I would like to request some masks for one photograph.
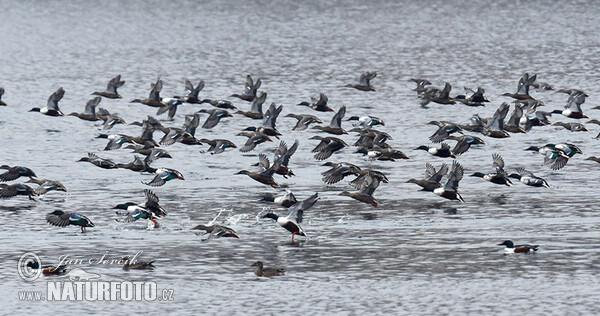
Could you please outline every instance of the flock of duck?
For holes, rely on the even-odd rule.
[[[178,143],[188,146],[208,145],[207,153],[218,155],[238,147],[231,140],[196,138],[196,128],[211,129],[217,127],[221,120],[235,118],[256,120],[257,125],[239,131],[238,136],[247,137],[247,141],[239,149],[243,153],[256,150],[258,146],[282,135],[275,124],[284,106],[271,102],[265,113],[263,106],[267,98],[267,92],[260,91],[261,79],[254,80],[248,74],[243,93],[229,96],[251,104],[248,111],[238,110],[240,104],[225,100],[200,98],[200,94],[205,84],[202,79],[195,85],[185,79],[186,96],[161,97],[163,82],[160,78],[153,84],[147,98],[137,98],[130,101],[158,109],[156,115],[167,114],[168,121],[174,118],[181,104],[209,105],[186,117],[182,127],[166,126],[153,116],[129,124],[142,127],[139,136],[103,133],[96,137],[108,140],[104,150],[130,149],[134,151],[133,162],[119,164],[90,152],[79,160],[106,169],[120,168],[155,175],[144,184],[151,187],[162,186],[174,179],[184,180],[183,174],[175,169],[151,167],[157,160],[172,157],[164,148]],[[516,93],[506,93],[502,96],[512,98],[513,113],[505,123],[512,104],[503,102],[490,119],[473,115],[467,124],[445,121],[430,121],[437,129],[429,139],[433,144],[420,146],[415,150],[423,150],[433,156],[452,159],[451,165],[444,163],[437,167],[427,161],[424,179],[411,179],[407,181],[445,199],[465,202],[459,191],[459,183],[463,178],[464,170],[457,157],[464,154],[473,146],[485,145],[485,141],[474,133],[491,138],[509,138],[511,133],[526,133],[533,128],[547,125],[560,126],[574,132],[587,132],[587,128],[580,122],[550,122],[550,116],[557,115],[574,120],[589,119],[583,114],[582,106],[589,94],[577,89],[554,89],[551,85],[537,81],[537,76],[525,73],[518,82]],[[390,161],[409,158],[406,154],[386,143],[393,137],[377,128],[386,124],[376,116],[351,116],[345,119],[347,108],[343,105],[336,110],[331,107],[325,94],[321,93],[307,101],[298,102],[298,106],[309,108],[315,114],[299,114],[289,113],[283,117],[297,119],[292,131],[314,130],[318,134],[308,138],[319,142],[312,150],[315,160],[321,161],[350,146],[337,136],[356,132],[355,153],[369,160]],[[343,191],[338,194],[377,207],[379,203],[373,195],[381,183],[390,182],[384,173],[346,162],[327,161],[322,165],[330,168],[322,172],[322,181],[330,186],[348,177],[354,177],[349,183],[356,191]],[[28,167],[1,165],[0,182],[12,182],[23,177],[28,179],[25,183],[0,184],[0,199],[27,196],[30,200],[53,191],[67,191],[66,187],[58,181],[40,178]],[[237,174],[247,176],[261,184],[278,189],[277,176],[285,178],[296,176],[290,166],[291,159],[301,143],[297,140],[290,146],[281,140],[271,162],[265,153],[259,153],[255,170],[240,170]],[[420,105],[425,108],[433,104],[460,104],[471,107],[478,107],[490,102],[484,95],[485,89],[465,89],[465,94],[451,96],[452,86],[447,82],[443,88],[434,87],[428,79],[410,79],[417,84],[415,89]],[[265,214],[262,218],[271,219],[292,234],[292,244],[295,236],[308,236],[301,225],[304,215],[319,199],[317,193],[301,201],[297,200],[290,189],[281,196],[271,196],[264,199],[289,209],[285,215]],[[118,75],[109,81],[106,90],[92,93],[95,97],[88,101],[82,113],[73,112],[67,115],[91,122],[102,121],[102,130],[110,130],[120,124],[126,124],[124,119],[102,108],[97,108],[103,99],[122,99],[118,91],[126,82]],[[127,223],[143,219],[152,222],[155,228],[160,227],[158,219],[168,215],[153,190],[144,189],[145,203],[127,202],[115,206],[117,221]],[[507,172],[503,158],[498,152],[492,155],[492,169],[487,172],[477,172],[470,175],[498,185],[512,186],[515,179],[528,186],[549,188],[547,181],[523,168],[516,168],[514,173]],[[554,171],[565,167],[569,159],[582,152],[576,145],[568,143],[550,143],[526,148],[542,155],[544,164]],[[57,210],[46,215],[48,224],[61,227],[72,225],[79,226],[82,232],[94,225],[89,218],[76,212]],[[565,108],[548,112],[539,110],[545,104],[529,94],[532,88],[541,91],[553,91],[567,94]],[[49,96],[46,107],[34,107],[30,111],[53,117],[65,116],[58,106],[66,91],[61,87]],[[199,224],[192,229],[205,231],[209,239],[223,237],[240,238],[232,228],[217,223]],[[376,91],[371,82],[376,76],[376,72],[364,72],[357,82],[345,86],[367,92]],[[523,253],[537,251],[537,245],[516,245],[508,239],[502,243],[507,252]],[[264,268],[262,261],[254,262],[256,276],[272,276],[282,274],[285,270],[276,268]],[[318,112],[335,112],[329,124],[324,126]],[[128,268],[152,269],[154,265],[142,263]],[[355,122],[352,129],[347,130],[342,127],[343,122]],[[4,89],[0,87],[0,106],[8,106],[2,99]],[[156,130],[163,134],[159,141],[153,139]],[[600,121],[591,119],[587,123],[600,125]],[[600,158],[590,157],[586,159],[600,162]]]

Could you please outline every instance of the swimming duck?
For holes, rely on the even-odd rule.
[[[351,182],[359,191],[350,193],[351,192],[345,191],[342,192],[338,195],[347,196],[364,203],[369,204],[375,207],[378,207],[378,202],[373,196],[374,191],[378,188],[382,178],[374,172],[369,170],[355,180]],[[385,178],[385,182],[387,182],[387,178],[382,173],[378,173]]]
[[[153,107],[157,107],[161,108],[166,106],[165,105],[162,101],[162,98],[160,97],[160,93],[162,89],[163,83],[163,82],[159,77],[156,82],[156,83],[151,84],[151,90],[147,99],[135,99],[129,102],[132,103],[139,103]]]
[[[529,74],[525,73],[519,80],[516,93],[504,93],[503,96],[506,96],[521,100],[529,99],[533,99],[529,94],[529,87],[536,81],[537,75],[529,76]]]
[[[511,116],[507,122],[503,125],[503,129],[507,131],[507,132],[516,133],[526,133],[526,132],[523,128],[519,126],[521,119],[523,115],[523,110],[521,105],[517,104],[515,104],[515,108]]]
[[[266,277],[279,276],[284,274],[285,273],[285,269],[281,268],[264,268],[263,263],[264,262],[258,261],[254,263],[250,266],[255,266],[254,274],[257,276],[262,277],[262,276]]]
[[[441,90],[426,92],[421,95],[422,100],[420,103],[422,107],[427,107],[425,106],[431,102],[441,104],[456,104],[455,100],[449,96],[451,91],[452,87],[450,83],[446,82],[444,88]]]
[[[54,275],[58,276],[63,275],[67,272],[67,265],[63,264],[63,265],[56,266],[50,265],[44,265],[40,267],[40,262],[36,260],[37,261],[28,261],[26,265],[27,267],[35,270],[42,269],[42,274],[45,276],[49,276]]]
[[[314,158],[318,160],[323,160],[329,158],[333,153],[342,149],[348,146],[344,141],[338,138],[332,137],[328,137],[314,136],[309,139],[320,140],[320,142],[311,152],[315,153]]]
[[[555,110],[551,113],[557,114],[561,114],[566,117],[575,119],[588,118],[587,116],[582,113],[581,105],[585,102],[586,98],[586,94],[576,91],[569,96],[566,106],[565,104],[565,110]]]
[[[262,152],[259,156],[259,168],[258,172],[251,172],[247,170],[242,170],[235,174],[243,174],[247,175],[254,180],[261,183],[272,186],[274,188],[278,187],[278,185],[272,177],[275,172],[279,167],[279,161],[274,161],[272,165],[270,163],[268,159]]]
[[[228,117],[232,117],[232,116],[228,111],[219,109],[215,109],[207,110],[203,109],[197,112],[200,113],[205,113],[209,114],[209,116],[206,120],[202,126],[202,128],[209,129],[213,128],[214,127],[219,123],[222,118]]]
[[[46,219],[49,224],[60,227],[65,227],[69,225],[75,225],[81,227],[81,232],[85,233],[87,227],[94,227],[94,224],[85,216],[79,214],[75,212],[66,212],[59,210],[57,210],[47,214]]]
[[[350,163],[344,162],[338,163],[328,162],[322,165],[324,166],[328,166],[332,168],[322,173],[323,177],[322,178],[323,182],[327,184],[333,184],[338,182],[342,180],[347,176],[352,175],[357,175],[361,168],[355,165]]]
[[[371,160],[390,161],[394,162],[397,159],[408,159],[410,158],[401,151],[391,148],[374,148],[367,152],[367,157]]]
[[[464,173],[463,167],[456,161],[454,161],[450,172],[449,177],[446,183],[443,187],[437,188],[433,190],[433,193],[440,196],[450,200],[459,200],[464,203],[464,200],[461,195],[457,191],[459,182],[462,178]]]
[[[121,96],[117,91],[117,89],[123,86],[125,82],[121,80],[121,75],[119,74],[108,82],[106,90],[101,92],[96,92],[92,93],[92,95],[96,95],[104,97],[111,99],[116,99],[121,98]]]
[[[438,130],[428,138],[434,143],[439,143],[448,138],[450,134],[458,132],[462,134],[462,128],[456,124],[451,122],[443,121],[431,121],[427,124],[434,125],[438,126]]]
[[[254,132],[241,132],[236,135],[239,136],[243,136],[248,137],[248,139],[243,147],[239,148],[241,152],[248,152],[254,149],[257,145],[268,141],[272,143],[272,139],[269,136],[265,134],[261,127]]]
[[[346,107],[344,104],[333,117],[331,122],[329,126],[314,126],[313,129],[318,129],[324,132],[336,135],[349,134],[342,128],[341,127],[342,119],[344,116],[346,112]]]
[[[21,166],[17,166],[11,167],[7,165],[1,165],[0,169],[3,169],[8,170],[0,175],[0,182],[5,182],[15,180],[19,178],[20,177],[37,177],[37,175],[29,168]]]
[[[326,95],[324,93],[320,93],[318,99],[311,97],[311,101],[310,103],[305,101],[299,103],[298,105],[307,106],[313,109],[314,110],[322,112],[334,111],[333,109],[327,106],[328,99]]]
[[[446,143],[441,143],[441,148],[430,147],[423,145],[420,146],[415,149],[418,150],[424,150],[428,152],[430,154],[437,157],[446,158],[450,157],[452,158],[456,158],[452,152],[451,153],[450,146]]]
[[[210,145],[210,147],[207,151],[207,152],[211,152],[211,154],[219,154],[224,152],[226,148],[237,148],[235,144],[228,140],[224,139],[215,139],[211,140],[207,139],[200,139],[201,142]]]
[[[468,106],[484,106],[483,102],[489,102],[489,100],[484,97],[485,90],[480,87],[477,88],[477,92],[467,87],[463,87],[467,95],[460,95],[455,97],[454,100],[464,104]]]
[[[452,150],[453,155],[460,155],[464,153],[469,149],[471,145],[485,144],[485,142],[480,138],[475,136],[469,135],[463,135],[458,137],[456,136],[449,136],[448,139],[454,140],[458,141]]]
[[[265,113],[263,119],[262,125],[261,127],[264,133],[269,136],[273,136],[278,139],[281,134],[276,128],[276,120],[282,110],[283,106],[276,107],[275,102],[272,102],[269,108]]]
[[[297,203],[289,208],[288,216],[279,216],[273,213],[268,213],[261,217],[266,218],[270,218],[275,220],[279,225],[287,230],[292,233],[292,244],[294,241],[294,235],[306,236],[305,232],[300,225],[303,219],[303,213],[314,205],[318,199],[318,195],[316,192],[315,194],[306,199],[301,202]]]
[[[24,195],[28,196],[30,200],[35,200],[33,196],[36,196],[35,190],[28,186],[24,184],[11,184],[11,185],[0,183],[0,199],[10,198],[16,196],[20,195]]]
[[[155,266],[153,265],[154,261],[145,262],[136,260],[132,261],[129,257],[124,257],[120,260],[124,261],[123,270],[154,270]]]
[[[233,94],[229,97],[235,97],[249,102],[253,101],[256,96],[257,96],[257,92],[261,85],[261,78],[257,79],[255,83],[253,81],[252,77],[249,75],[247,75],[244,90],[244,94],[241,95],[237,94]]]
[[[166,106],[159,108],[156,114],[156,115],[160,115],[166,112],[168,112],[167,120],[173,120],[174,116],[176,113],[178,106],[182,104],[183,102],[182,100],[175,98],[162,98],[161,102]]]
[[[556,122],[551,125],[553,126],[561,126],[568,130],[572,132],[584,131],[588,131],[586,127],[583,124],[579,123],[575,123],[569,122],[571,123],[558,122]]]
[[[306,130],[311,123],[323,123],[319,118],[313,115],[299,114],[294,114],[290,113],[290,114],[285,115],[285,117],[292,117],[298,120],[296,124],[292,130],[303,131],[301,130]]]
[[[224,237],[239,238],[236,232],[232,228],[225,226],[217,224],[210,225],[198,225],[190,229],[193,230],[203,230],[207,233],[204,234],[210,234],[207,239],[217,238]]]
[[[65,186],[61,183],[57,181],[45,179],[36,179],[32,177],[30,177],[30,179],[25,183],[34,183],[38,185],[38,187],[34,190],[36,195],[42,195],[47,193],[47,192],[55,190],[60,191],[67,192],[67,190]]]
[[[374,87],[372,86],[371,85],[370,81],[376,77],[378,73],[374,72],[363,72],[360,76],[358,80],[360,82],[357,84],[348,84],[344,87],[349,87],[357,89],[363,91],[375,91]]]
[[[207,103],[215,107],[222,109],[233,109],[233,110],[237,109],[233,104],[233,103],[227,100],[218,100],[204,99],[198,103],[201,103],[199,104]]]
[[[185,86],[187,94],[186,96],[175,96],[174,98],[180,99],[181,100],[186,103],[193,104],[198,104],[201,102],[200,101],[198,97],[200,91],[204,88],[205,84],[204,80],[201,79],[196,87],[187,79],[184,79],[185,83]]]
[[[81,163],[81,161],[85,162],[89,162],[101,168],[108,169],[117,169],[118,165],[112,161],[108,159],[101,158],[95,154],[93,153],[88,153],[88,157],[84,157],[79,160]]]
[[[504,120],[509,110],[509,104],[505,102],[496,110],[494,115],[491,120],[489,120],[487,124],[484,128],[482,132],[483,135],[494,138],[505,138],[510,136],[504,129]]]
[[[50,95],[47,102],[47,106],[42,108],[38,108],[36,107],[32,108],[29,112],[39,112],[42,114],[50,116],[63,116],[64,114],[59,110],[58,102],[63,98],[65,91],[61,86],[57,91]]]
[[[505,246],[505,254],[518,253],[532,253],[537,251],[539,246],[537,245],[530,245],[526,244],[520,245],[514,245],[513,241],[507,240],[497,245],[501,246]]]
[[[480,172],[476,172],[470,176],[480,177],[487,181],[497,184],[502,185],[511,186],[512,182],[508,178],[507,174],[504,169],[504,161],[502,157],[497,153],[492,154],[493,162],[493,166],[497,172],[494,173],[484,174]]]
[[[282,206],[288,208],[297,203],[298,202],[294,194],[288,189],[286,189],[286,193],[283,195],[278,197],[274,197],[271,195],[267,195],[262,199],[265,201],[272,202],[274,203]]]
[[[429,163],[426,163],[425,178],[420,180],[414,179],[409,179],[406,183],[413,183],[418,185],[422,187],[422,191],[427,191],[432,192],[436,189],[442,186],[440,182],[443,176],[447,174],[448,170],[448,165],[444,163],[440,166],[439,170],[436,171],[435,167]]]
[[[526,185],[537,187],[544,187],[549,188],[549,186],[547,182],[543,179],[534,175],[533,173],[528,171],[523,168],[517,168],[516,170],[518,174],[513,174],[509,175],[509,177],[517,179],[521,182]]]
[[[175,179],[185,180],[182,174],[178,171],[173,169],[165,168],[161,168],[157,169],[149,167],[147,171],[154,172],[156,176],[149,182],[145,183],[141,182],[147,185],[156,187],[164,185],[168,181]]]
[[[384,121],[379,118],[372,116],[361,116],[363,117],[356,116],[352,116],[346,121],[357,121],[359,122],[359,126],[367,128],[379,125],[385,126],[385,125]]]
[[[262,106],[266,100],[267,94],[266,92],[262,92],[257,96],[259,97],[254,98],[251,103],[251,110],[249,111],[238,111],[234,113],[236,114],[240,114],[253,119],[263,119],[264,114],[263,113]]]
[[[279,162],[279,167],[276,171],[276,174],[282,175],[285,178],[290,177],[295,175],[292,170],[288,168],[289,161],[291,157],[297,150],[299,143],[297,139],[292,146],[288,149],[286,142],[281,141],[279,146],[275,153],[274,160]]]
[[[2,100],[2,96],[3,96],[5,92],[4,88],[0,87],[0,106],[6,106],[7,104],[3,101]]]

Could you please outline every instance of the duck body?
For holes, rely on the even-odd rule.
[[[257,276],[262,277],[266,277],[279,276],[284,274],[285,273],[285,269],[277,268],[264,268],[262,261],[258,261],[254,263],[250,266],[255,266],[254,274]]]
[[[0,183],[0,199],[10,198],[16,196],[28,196],[30,200],[34,200],[34,196],[37,195],[34,189],[33,189],[27,185],[21,183],[8,185],[9,184]]]
[[[185,180],[183,176],[179,171],[172,169],[167,168],[163,168],[153,169],[149,168],[149,171],[154,171],[155,177],[151,181],[143,184],[151,186],[155,186],[155,187],[164,185],[168,181],[175,179]]]
[[[35,173],[29,168],[21,166],[17,166],[11,167],[7,165],[1,165],[0,169],[3,169],[8,170],[0,175],[0,182],[5,182],[15,180],[19,178],[20,177],[37,177]]]
[[[49,224],[60,227],[65,227],[69,225],[80,226],[81,228],[81,232],[84,233],[86,227],[94,227],[94,225],[87,217],[82,215],[75,212],[66,212],[59,210],[55,211],[47,214],[46,219]]]
[[[537,251],[539,247],[538,245],[527,245],[529,244],[515,245],[511,240],[507,240],[502,243],[501,243],[497,245],[504,246],[505,246],[505,254],[520,253],[533,253]]]
[[[450,146],[445,143],[441,143],[441,148],[430,147],[426,146],[423,145],[416,148],[418,150],[423,150],[427,151],[430,155],[443,158],[449,158],[447,157],[455,158],[455,155],[451,152],[450,147]]]

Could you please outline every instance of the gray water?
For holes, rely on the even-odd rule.
[[[598,105],[597,66],[600,62],[599,22],[600,8],[595,2],[507,1],[368,2],[360,1],[319,2],[271,1],[208,2],[184,1],[125,2],[43,1],[0,1],[0,85],[6,89],[3,99],[9,106],[0,108],[0,163],[32,167],[39,177],[59,180],[70,190],[67,194],[52,192],[34,203],[23,196],[0,201],[1,279],[0,291],[1,313],[110,313],[133,310],[149,314],[202,314],[206,313],[249,314],[363,314],[598,314],[600,223],[597,213],[598,164],[583,159],[598,153],[596,125],[588,124],[589,133],[574,133],[554,127],[543,127],[502,140],[485,138],[486,146],[472,149],[458,159],[468,173],[491,170],[491,153],[502,153],[508,169],[524,167],[549,181],[551,189],[527,187],[519,183],[509,189],[467,176],[459,185],[466,203],[445,200],[405,182],[410,178],[421,178],[426,161],[438,165],[447,161],[416,150],[436,128],[425,123],[434,119],[466,123],[472,114],[490,117],[503,100],[502,93],[513,92],[522,73],[538,73],[538,79],[560,88],[581,88],[590,94],[583,108],[589,117],[600,118],[591,107]],[[288,233],[272,221],[255,217],[266,208],[281,214],[286,210],[260,201],[263,194],[281,192],[234,173],[255,163],[261,151],[271,157],[277,143],[263,144],[247,155],[233,149],[217,156],[204,153],[206,146],[174,145],[166,148],[175,158],[156,161],[154,166],[175,168],[184,174],[186,181],[174,180],[155,190],[170,215],[161,219],[161,229],[148,229],[143,221],[130,224],[116,223],[112,206],[129,201],[144,202],[143,189],[152,176],[124,170],[106,170],[76,161],[90,151],[124,164],[134,157],[128,150],[101,152],[107,140],[97,139],[101,126],[72,117],[55,118],[27,112],[33,106],[44,106],[49,95],[61,86],[67,91],[60,104],[63,112],[81,112],[92,91],[103,91],[107,81],[118,73],[126,82],[119,100],[104,99],[100,105],[130,122],[155,114],[155,109],[127,101],[148,95],[149,85],[159,77],[165,82],[162,96],[183,94],[183,78],[206,81],[201,97],[222,98],[242,91],[246,74],[261,78],[270,102],[285,106],[277,125],[289,145],[297,138],[301,145],[289,164],[298,177],[276,180],[302,200],[317,191],[321,199],[305,215],[304,228],[311,238],[292,245]],[[328,161],[346,161],[385,172],[391,181],[377,188],[378,209],[338,195],[349,184],[323,185],[319,173],[327,169],[312,158],[315,131],[291,132],[295,119],[283,118],[286,113],[314,113],[328,123],[332,116],[294,105],[321,92],[327,93],[332,107],[348,106],[347,116],[368,114],[384,118],[391,145],[405,152],[411,159],[394,162],[370,162],[346,148]],[[156,260],[154,272],[124,271],[118,266],[80,266],[87,271],[101,275],[103,281],[155,281],[159,289],[174,289],[173,302],[19,302],[17,291],[45,291],[47,277],[28,283],[17,276],[18,256],[29,250],[38,254],[46,264],[56,264],[61,254],[83,259],[131,255],[143,249],[142,260]],[[412,89],[411,77],[427,77],[440,87],[447,80],[455,86],[453,94],[463,91],[461,86],[484,87],[491,102],[486,108],[435,105],[422,110]],[[573,157],[564,169],[555,172],[542,165],[542,157],[522,149],[551,142],[569,142],[579,145],[584,154]],[[212,219],[221,211],[220,222],[230,219],[241,238],[203,241],[189,229]],[[242,146],[246,138],[233,135],[257,122],[238,116],[224,120],[212,130],[197,129],[197,138],[227,138]],[[45,214],[57,209],[81,212],[96,224],[82,235],[76,227],[59,228],[46,225]],[[506,256],[497,244],[505,239],[541,245],[535,255]],[[367,70],[379,72],[373,83],[378,91],[369,93],[342,87]],[[285,277],[255,278],[250,264],[258,260],[287,270]],[[563,108],[567,95],[535,91],[531,93],[546,103],[546,110]],[[170,126],[181,126],[186,115],[206,106],[182,105]],[[139,127],[118,125],[111,132],[138,135]],[[247,102],[230,98],[242,111],[250,108]],[[356,135],[346,135],[341,138],[353,143]]]

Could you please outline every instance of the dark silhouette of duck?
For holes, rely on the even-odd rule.
[[[505,138],[510,136],[504,129],[504,120],[508,113],[509,109],[509,104],[505,102],[496,110],[494,115],[491,120],[489,120],[487,124],[482,131],[483,135],[494,138]]]
[[[456,140],[457,142],[453,149],[452,148],[452,153],[455,155],[461,155],[470,149],[471,145],[481,145],[486,143],[480,138],[475,136],[469,135],[463,135],[461,136],[449,136],[448,139],[452,140]]]
[[[329,126],[314,126],[313,129],[318,129],[324,132],[336,135],[349,134],[341,127],[342,119],[345,115],[346,111],[346,107],[344,104],[333,117],[331,122]]]
[[[201,142],[209,145],[210,146],[207,152],[211,152],[211,154],[219,154],[224,152],[226,148],[238,148],[235,144],[228,140],[224,139],[200,139]]]
[[[38,185],[38,187],[34,190],[36,195],[41,195],[45,194],[50,191],[60,191],[67,192],[67,190],[65,186],[61,183],[57,181],[45,179],[37,179],[30,177],[30,179],[25,183],[34,183]]]
[[[207,103],[215,107],[222,109],[233,109],[233,110],[237,109],[233,104],[233,103],[227,100],[216,100],[208,99],[204,99],[198,103],[202,104]]]
[[[551,125],[553,126],[560,126],[572,132],[587,131],[589,130],[583,124],[574,122],[565,123],[563,122],[556,122]]]
[[[105,91],[97,92],[93,92],[92,95],[96,95],[107,98],[112,99],[117,99],[122,98],[120,94],[117,91],[118,88],[122,87],[125,83],[126,82],[121,80],[121,76],[120,74],[108,81],[107,87]]]
[[[328,162],[322,165],[331,167],[330,169],[322,173],[322,179],[324,183],[329,184],[334,184],[342,180],[347,176],[352,175],[358,175],[361,168],[356,165],[350,163],[344,162],[338,163]]]
[[[35,200],[34,197],[38,194],[36,194],[34,189],[33,189],[27,185],[18,183],[19,184],[13,184],[7,185],[9,184],[0,183],[0,199],[4,199],[9,198],[16,196],[27,196],[31,200]]]
[[[313,97],[311,97],[311,102],[307,102],[305,101],[299,103],[298,105],[304,106],[308,106],[314,110],[322,112],[334,111],[333,109],[327,106],[328,98],[324,93],[320,93],[318,99]]]
[[[276,171],[276,174],[282,175],[285,178],[295,176],[293,172],[288,166],[291,157],[296,151],[299,145],[298,139],[296,140],[292,146],[288,148],[286,143],[283,141],[281,141],[279,146],[275,153],[274,157],[274,161],[279,161],[279,167]]]
[[[521,119],[523,115],[523,109],[521,105],[515,103],[515,107],[513,112],[511,116],[507,122],[503,125],[503,129],[507,131],[507,132],[516,133],[526,133],[526,132],[523,128],[519,126]]]
[[[2,96],[4,95],[5,91],[5,89],[1,87],[0,88],[0,106],[6,106],[7,104],[3,101],[2,100]]]
[[[60,227],[65,227],[69,225],[80,226],[81,228],[81,232],[85,233],[87,227],[94,227],[94,224],[86,216],[79,214],[75,212],[66,212],[59,210],[57,210],[47,214],[46,219],[49,224]]]
[[[93,153],[88,153],[88,157],[84,157],[79,160],[81,162],[89,162],[101,168],[106,169],[117,169],[118,165],[112,161],[108,159],[101,158],[95,154]]]
[[[480,177],[487,181],[491,182],[495,184],[510,186],[513,184],[508,177],[507,173],[504,169],[505,164],[503,159],[498,153],[492,154],[493,162],[493,167],[495,168],[495,172],[486,174],[479,172],[474,173],[470,176]]]
[[[314,136],[309,139],[320,140],[320,142],[311,152],[315,153],[314,158],[318,160],[323,160],[329,158],[333,153],[338,151],[348,146],[344,141],[338,138],[332,137],[328,137]]]
[[[358,80],[359,83],[357,85],[356,83],[348,84],[344,87],[350,87],[358,90],[365,91],[375,91],[375,88],[372,86],[370,81],[376,77],[378,73],[374,72],[363,72],[360,76]]]
[[[449,169],[447,164],[443,163],[437,171],[434,166],[429,163],[426,163],[425,175],[424,179],[409,179],[406,183],[413,183],[418,185],[422,187],[422,191],[426,191],[433,192],[435,189],[443,187],[440,182],[443,176],[446,175]]]
[[[529,94],[529,89],[532,84],[536,81],[537,77],[537,75],[529,76],[529,74],[528,73],[524,73],[522,77],[520,79],[517,86],[517,92],[515,93],[504,93],[503,96],[507,96],[516,99],[520,100],[533,99]]]
[[[420,103],[422,107],[427,107],[425,106],[431,102],[441,104],[454,104],[456,103],[455,99],[450,97],[450,94],[452,87],[450,83],[446,82],[444,88],[441,90],[433,90],[429,92],[426,92],[421,95],[421,99],[422,99]]]
[[[1,165],[0,169],[8,170],[0,175],[0,182],[4,182],[11,181],[18,179],[20,177],[37,177],[37,176],[34,171],[29,168],[21,166],[16,166],[12,167],[7,165]]]
[[[64,114],[59,110],[58,102],[63,98],[65,91],[61,86],[57,91],[50,95],[47,102],[47,106],[42,108],[34,107],[28,112],[39,112],[42,114],[50,116],[63,116]]]
[[[379,187],[380,182],[388,182],[387,178],[382,173],[370,170],[359,170],[360,175],[350,183],[360,191],[356,192],[352,192],[344,191],[338,194],[342,196],[347,196],[364,203],[369,204],[375,207],[378,207],[378,202],[373,196],[374,191]]]
[[[272,139],[269,136],[265,134],[263,129],[259,128],[254,132],[241,132],[236,135],[239,136],[243,136],[248,137],[248,139],[243,147],[239,148],[241,152],[248,152],[256,148],[257,145],[268,141],[272,143]]]
[[[204,88],[205,84],[204,80],[200,79],[198,85],[194,87],[194,85],[188,79],[184,79],[187,95],[185,96],[175,96],[174,98],[180,99],[182,101],[186,103],[193,104],[198,104],[201,102],[198,97],[200,91]]]
[[[214,127],[219,123],[222,118],[231,117],[233,116],[228,112],[228,111],[220,109],[215,109],[207,110],[203,109],[197,112],[200,113],[205,113],[209,114],[209,116],[206,120],[202,126],[202,128],[209,129],[213,128]]]
[[[244,174],[256,181],[266,185],[269,185],[275,188],[279,186],[274,180],[272,176],[279,168],[279,161],[274,161],[272,165],[270,163],[268,159],[262,152],[259,156],[259,168],[258,172],[251,172],[247,170],[242,170],[235,174]]]

